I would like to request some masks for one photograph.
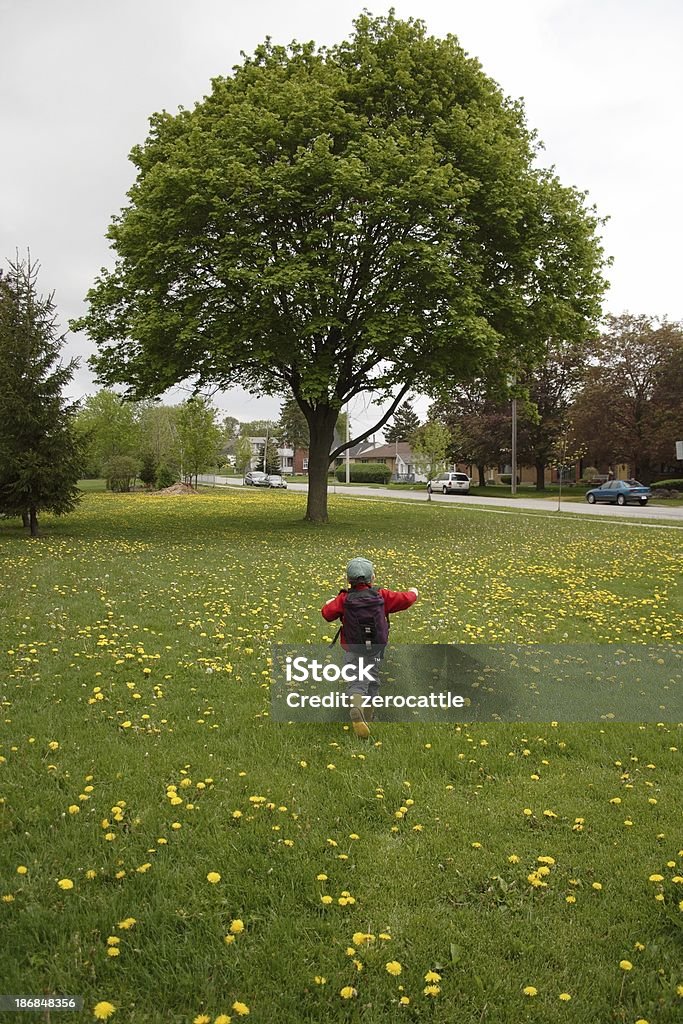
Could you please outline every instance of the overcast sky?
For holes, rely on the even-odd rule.
[[[0,0],[0,256],[3,260],[29,248],[41,266],[41,291],[54,291],[62,325],[82,313],[84,296],[101,266],[113,262],[104,235],[112,215],[123,206],[134,174],[126,154],[147,136],[147,118],[155,111],[190,107],[210,91],[210,78],[227,73],[268,34],[280,44],[295,38],[329,45],[347,37],[363,4],[378,15],[389,7],[369,0],[288,0],[252,0],[248,3],[209,0]],[[454,34],[510,97],[524,98],[528,120],[545,144],[544,164],[554,165],[562,182],[586,190],[602,215],[611,218],[604,231],[605,249],[614,258],[605,308],[608,313],[627,311],[683,319],[680,254],[683,235],[681,102],[683,95],[683,3],[676,0],[411,0],[393,0],[398,17],[420,16],[434,35]],[[277,415],[279,400],[254,398],[239,390],[216,396],[216,405],[242,420]],[[73,388],[75,398],[98,390],[85,363],[93,348],[83,335],[68,337],[69,352],[83,357]],[[369,424],[371,413],[358,398],[352,407],[352,418]]]

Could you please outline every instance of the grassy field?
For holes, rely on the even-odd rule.
[[[676,642],[683,640],[681,528],[677,529],[447,509],[331,500],[332,525],[316,529],[302,523],[305,495],[247,490],[187,497],[88,493],[76,513],[60,521],[44,517],[44,538],[30,543],[15,524],[0,525],[0,664],[3,710],[0,728],[0,993],[83,995],[85,1013],[53,1015],[64,1022],[107,1017],[132,1024],[353,1022],[424,1021],[436,1024],[636,1024],[676,1024],[683,1015],[683,784],[681,725],[377,725],[367,743],[339,725],[279,725],[268,720],[269,651],[272,641],[321,641],[333,635],[318,608],[344,584],[343,567],[354,553],[374,559],[382,586],[421,588],[421,602],[393,620],[395,642]]]

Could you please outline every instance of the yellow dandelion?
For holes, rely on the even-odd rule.
[[[240,919],[235,919],[231,921],[229,928],[230,933],[235,935],[240,933],[244,931],[244,922]]]
[[[116,1012],[114,1005],[107,1001],[100,1001],[93,1007],[93,1015],[98,1020],[107,1020],[112,1014]]]
[[[245,1016],[249,1014],[250,1010],[248,1006],[244,1003],[239,1001],[235,1001],[232,1006],[232,1008],[237,1014],[241,1016]]]
[[[533,986],[530,985],[523,988],[523,994],[529,997],[534,997],[538,994],[538,990]]]
[[[207,874],[207,881],[212,884],[216,884],[221,881],[221,876],[218,872],[212,871]]]
[[[350,986],[344,986],[340,991],[340,995],[342,999],[351,999],[357,996],[357,991],[354,987]]]
[[[629,960],[624,959],[619,962],[619,968],[625,971],[629,971],[633,969],[633,965]]]
[[[397,961],[393,960],[386,963],[385,966],[386,970],[389,974],[393,976],[399,976],[402,972],[402,965]]]
[[[58,885],[62,890],[66,891],[70,890],[74,888],[74,883],[71,879],[65,878],[58,881]]]

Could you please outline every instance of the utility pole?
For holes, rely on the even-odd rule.
[[[349,404],[347,402],[346,429],[346,439],[347,447],[345,453],[346,477],[346,484],[350,484],[350,450],[348,446],[348,443],[350,439],[350,427]]]
[[[515,496],[517,489],[517,402],[516,395],[513,394],[512,401],[511,415],[512,425],[511,452],[511,494]],[[514,377],[512,384],[516,387],[516,377]]]

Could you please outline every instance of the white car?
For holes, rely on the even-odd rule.
[[[470,490],[471,479],[467,474],[460,472],[445,472],[438,477],[428,482],[427,487],[433,491],[442,491],[443,494],[469,494]]]

